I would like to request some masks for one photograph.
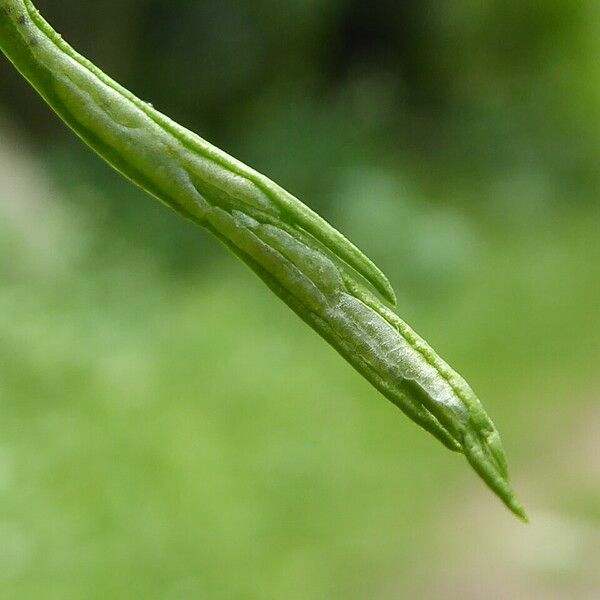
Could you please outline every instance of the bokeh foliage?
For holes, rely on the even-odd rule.
[[[399,293],[400,313],[470,380],[502,430],[515,480],[534,521],[528,529],[514,523],[454,456],[448,456],[357,376],[216,243],[122,181],[69,135],[4,61],[0,61],[0,515],[0,596],[15,598],[333,598],[464,597],[591,598],[597,586],[600,509],[598,446],[600,204],[598,200],[600,152],[600,8],[596,2],[351,1],[347,0],[116,0],[96,2],[38,0],[38,5],[70,42],[143,98],[275,179],[331,220],[386,270]]]

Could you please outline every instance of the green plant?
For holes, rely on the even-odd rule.
[[[439,439],[449,449],[463,453],[476,471],[514,513],[525,520],[525,512],[510,487],[504,453],[497,430],[468,384],[454,371],[384,303],[395,304],[394,291],[381,271],[333,227],[275,183],[193,134],[130,93],[73,50],[40,15],[30,0],[0,0],[0,48],[74,132],[123,175],[189,220],[208,229],[258,274],[264,282],[381,392],[414,421]]]

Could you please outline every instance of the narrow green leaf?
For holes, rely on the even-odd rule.
[[[386,277],[365,255],[318,215],[272,181],[176,123],[129,92],[72,49],[41,16],[30,0],[0,0],[0,49],[62,119],[88,145],[123,175],[189,220],[209,230],[255,271],[266,284],[386,397],[451,450],[464,453],[473,468],[515,514],[527,519],[511,488],[499,433],[467,383],[453,370],[379,298],[395,305],[394,292]]]

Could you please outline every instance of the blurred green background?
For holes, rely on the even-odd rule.
[[[399,294],[399,313],[470,381],[501,430],[516,487],[532,518],[529,527],[516,522],[458,456],[447,452],[370,387],[219,244],[132,187],[77,142],[2,58],[0,64],[0,598],[331,599],[465,598],[594,599],[600,594],[600,201],[600,6],[597,1],[337,0],[37,0],[38,7],[72,44],[144,99],[288,188],[342,230],[385,270]]]

